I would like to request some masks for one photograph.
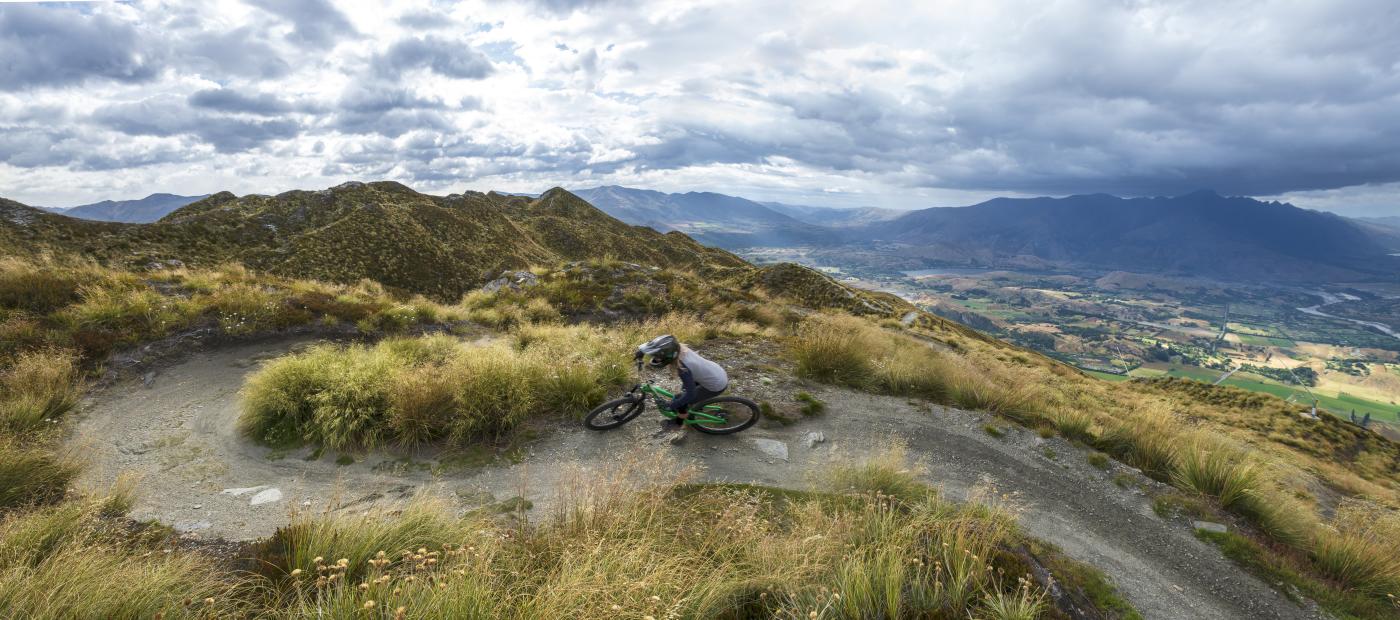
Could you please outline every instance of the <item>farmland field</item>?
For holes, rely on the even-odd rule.
[[[1094,370],[1082,369],[1088,375],[1101,379],[1114,382],[1126,381],[1132,379],[1133,377],[1129,375],[1123,375],[1103,372]]]
[[[1240,333],[1235,334],[1243,343],[1248,345],[1259,346],[1292,347],[1296,346],[1296,342],[1286,338]]]
[[[1237,373],[1224,381],[1223,384],[1256,392],[1266,393],[1285,399],[1293,398],[1294,402],[1305,404],[1311,403],[1314,397],[1318,400],[1319,407],[1345,417],[1354,410],[1359,417],[1369,412],[1373,419],[1392,424],[1400,424],[1400,405],[1389,404],[1342,393],[1331,395],[1314,390],[1310,393],[1301,388],[1281,384],[1263,377],[1246,373]],[[1217,370],[1186,366],[1174,366],[1167,369],[1142,367],[1133,371],[1131,376],[1138,377],[1169,376],[1189,379],[1214,384],[1223,373]]]
[[[1371,414],[1372,418],[1400,425],[1400,387],[1389,374],[1400,374],[1400,339],[1338,318],[1302,312],[1328,301],[1314,290],[1154,276],[1026,272],[961,269],[929,270],[916,279],[899,272],[852,266],[845,270],[849,280],[874,289],[896,292],[926,308],[1073,365],[1106,381],[1172,376],[1214,384],[1229,367],[1292,368],[1317,388],[1281,383],[1286,377],[1271,371],[1268,377],[1241,371],[1224,380],[1225,384],[1310,405],[1315,396],[1320,406],[1343,416]],[[1372,319],[1396,306],[1376,301],[1350,303],[1354,311]],[[1126,376],[1088,369],[1131,369]],[[1217,338],[1227,318],[1225,339]]]

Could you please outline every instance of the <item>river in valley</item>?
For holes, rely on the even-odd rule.
[[[1322,304],[1306,307],[1297,308],[1298,311],[1315,316],[1345,321],[1382,332],[1400,340],[1400,334],[1390,326],[1382,323],[1355,319],[1335,315],[1324,312],[1322,308],[1347,301],[1356,301],[1361,298],[1345,293],[1331,293],[1323,291],[1314,292],[1324,300]]]

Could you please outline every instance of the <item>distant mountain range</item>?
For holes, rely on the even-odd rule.
[[[146,223],[153,222],[178,209],[196,201],[206,198],[209,195],[185,196],[163,193],[155,193],[141,199],[116,201],[109,200],[62,209],[54,208],[48,210],[72,217],[99,221],[137,223]]]
[[[573,191],[577,195],[610,215],[631,224],[647,226],[660,231],[678,230],[702,242],[728,248],[763,246],[789,246],[834,243],[838,238],[831,229],[813,224],[760,203],[742,198],[709,192],[669,193],[615,186],[604,186]]]
[[[1102,194],[1058,198],[996,199],[967,207],[898,211],[878,208],[842,209],[762,203],[716,193],[673,194],[611,186],[577,192],[601,209],[629,223],[685,232],[698,240],[734,250],[763,246],[809,246],[813,256],[829,264],[889,271],[937,266],[956,266],[1059,270],[1120,270],[1238,280],[1258,279],[1270,282],[1333,282],[1361,278],[1400,278],[1400,262],[1388,254],[1400,252],[1400,229],[1389,228],[1397,218],[1363,221],[1272,202],[1200,192],[1175,197],[1126,199]]]
[[[909,212],[904,210],[873,207],[842,208],[795,205],[773,202],[760,203],[767,207],[807,223],[821,226],[836,227],[859,226],[893,219]]]
[[[965,208],[933,208],[913,212],[851,232],[844,238],[848,244],[885,247],[890,255],[931,264],[1022,268],[1123,270],[1270,282],[1335,282],[1355,278],[1400,278],[1400,261],[1388,255],[1396,250],[1395,239],[1338,215],[1296,208],[1290,204],[1224,196],[1205,191],[1175,197],[1126,199],[1102,194],[1058,198],[996,199]]]
[[[1352,219],[1278,203],[1200,192],[1169,198],[1121,198],[1100,194],[1060,198],[996,199],[967,207],[904,211],[876,208],[843,209],[759,202],[712,192],[667,193],[616,186],[601,186],[568,194],[625,223],[664,232],[677,230],[702,243],[733,250],[760,247],[809,247],[813,258],[832,265],[887,271],[943,266],[1064,270],[1112,270],[1286,283],[1335,282],[1357,279],[1400,279],[1400,261],[1390,254],[1400,252],[1400,217]],[[66,215],[108,221],[153,222],[188,204],[225,203],[229,194],[207,197],[155,194],[138,201],[105,201],[61,211]],[[533,202],[525,195],[467,193],[465,200],[476,206],[477,225],[496,217],[488,211]],[[376,190],[440,201],[396,184],[375,183]],[[298,199],[303,220],[311,215],[307,209],[322,202]],[[273,200],[320,193],[288,192]],[[328,191],[337,196],[347,192],[344,186]],[[604,215],[591,210],[585,221]],[[257,197],[243,197],[237,203],[245,204]]]

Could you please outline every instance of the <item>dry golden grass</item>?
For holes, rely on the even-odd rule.
[[[51,423],[71,410],[77,403],[81,390],[76,358],[65,350],[37,350],[20,354],[8,367],[0,370],[0,426],[11,433],[27,433]]]
[[[1393,510],[1397,503],[1395,479],[1376,478],[1397,465],[1389,459],[1395,448],[1369,433],[1353,437],[1346,428],[1306,420],[1277,406],[1266,396],[1214,392],[1210,386],[1172,382],[1168,385],[1102,382],[998,342],[972,338],[954,328],[884,329],[871,322],[847,316],[821,314],[808,317],[790,343],[799,373],[813,379],[872,391],[925,397],[945,403],[1001,414],[1032,427],[1053,427],[1067,437],[1092,445],[1158,479],[1209,498],[1248,519],[1260,532],[1290,548],[1312,552],[1311,572],[1382,599],[1400,576],[1400,567],[1361,553],[1374,534],[1337,534],[1321,525],[1314,506],[1298,499],[1295,480],[1317,475],[1334,488],[1381,500]],[[1334,452],[1346,446],[1363,449],[1344,464],[1338,463]],[[1318,439],[1306,451],[1295,448],[1300,434]],[[931,339],[952,349],[937,351],[910,335]],[[1291,464],[1288,484],[1276,473]],[[1270,434],[1283,432],[1283,442]]]
[[[1350,501],[1339,508],[1328,530],[1319,531],[1312,550],[1315,565],[1326,575],[1348,586],[1378,597],[1400,593],[1400,513],[1362,501]]]
[[[694,471],[652,453],[624,453],[611,473],[583,470],[566,472],[553,512],[538,523],[510,527],[477,518],[457,519],[432,502],[417,501],[395,517],[304,515],[263,546],[260,556],[268,568],[245,589],[261,593],[257,606],[269,617],[353,617],[368,611],[381,617],[459,618],[728,617],[820,618],[923,617],[1035,618],[1047,608],[1043,589],[1017,573],[1024,568],[1011,550],[1023,540],[1010,516],[984,506],[950,504],[916,481],[901,453],[881,454],[873,461],[834,468],[851,487],[870,490],[847,495],[809,494],[754,487],[692,485]],[[900,488],[902,496],[883,495],[880,488]]]

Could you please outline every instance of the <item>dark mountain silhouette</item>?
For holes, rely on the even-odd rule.
[[[884,245],[888,254],[931,264],[974,266],[1107,269],[1274,282],[1321,282],[1363,277],[1396,278],[1400,267],[1383,238],[1342,216],[1297,208],[1289,204],[1223,196],[1205,191],[1175,197],[1126,199],[1102,194],[1072,196],[1064,198],[996,199],[968,207],[925,209],[846,233],[848,244]]]
[[[630,224],[648,226],[661,231],[679,230],[701,242],[732,249],[759,246],[791,246],[833,242],[837,239],[832,231],[824,227],[811,224],[754,201],[712,192],[694,192],[674,194],[616,186],[604,186],[574,191],[577,195],[607,213]]]
[[[91,220],[102,221],[136,223],[146,223],[153,222],[173,211],[194,202],[208,197],[208,195],[192,196],[184,196],[165,193],[155,193],[141,199],[116,201],[109,200],[63,209],[50,209],[55,212],[72,217]]]

